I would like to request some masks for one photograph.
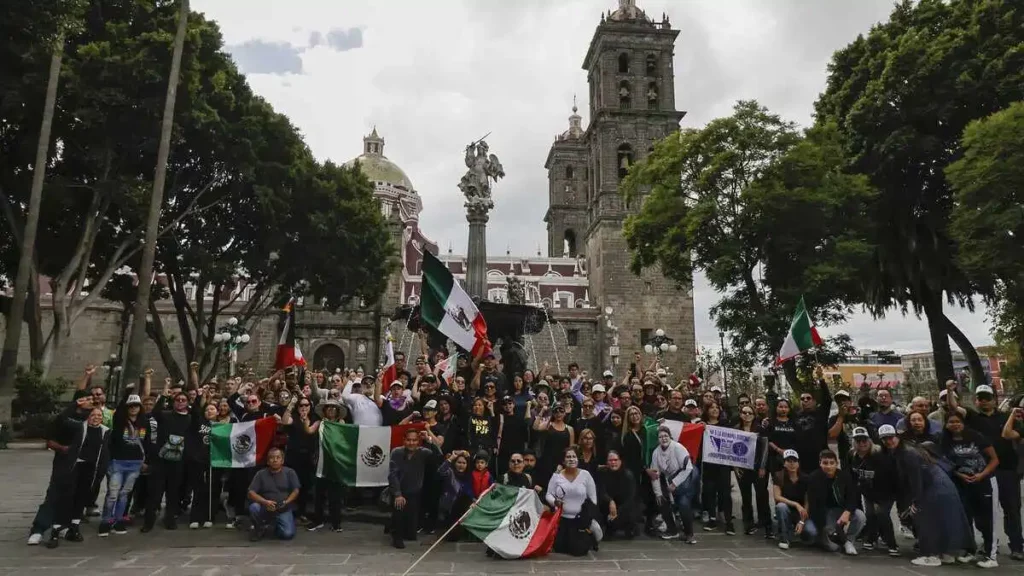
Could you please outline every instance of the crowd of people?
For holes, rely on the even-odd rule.
[[[796,543],[853,555],[865,550],[901,556],[897,533],[914,538],[913,564],[922,566],[970,562],[984,568],[997,566],[995,524],[999,506],[1012,559],[1024,560],[1021,526],[1021,407],[1010,401],[1000,411],[993,388],[982,384],[973,391],[974,407],[962,406],[956,383],[947,381],[935,408],[925,398],[914,398],[904,411],[895,406],[891,390],[831,390],[818,369],[813,390],[797,394],[798,409],[770,387],[764,396],[737,395],[730,400],[717,385],[705,389],[696,377],[676,383],[656,362],[644,369],[638,356],[623,375],[607,371],[593,380],[574,363],[565,374],[553,374],[550,366],[507,376],[494,354],[458,358],[453,375],[442,374],[443,353],[418,355],[410,367],[400,351],[395,358],[396,379],[383,389],[382,376],[351,369],[332,373],[295,370],[201,382],[193,363],[188,383],[165,379],[163,390],[152,394],[150,369],[109,408],[104,388],[91,383],[92,367],[87,369],[68,408],[56,418],[46,445],[54,454],[51,480],[30,531],[29,544],[83,541],[81,524],[98,515],[98,535],[124,534],[135,524],[143,534],[153,530],[161,510],[163,528],[174,531],[183,517],[191,530],[211,529],[221,518],[232,529],[246,516],[251,538],[293,538],[298,529],[341,531],[346,507],[383,501],[392,509],[388,537],[397,549],[420,535],[449,530],[493,482],[534,489],[548,508],[562,510],[554,552],[582,555],[598,549],[602,539],[647,536],[696,544],[698,530],[762,537],[785,549]],[[391,454],[388,487],[374,492],[316,475],[320,422],[325,420],[373,427],[421,422]],[[216,423],[255,421],[270,417],[277,419],[277,433],[264,467],[223,469],[210,468],[210,433]],[[753,470],[704,462],[679,442],[666,421],[735,428],[758,434],[757,451]],[[472,538],[455,525],[447,540]],[[733,491],[740,491],[739,526],[734,515]],[[657,426],[657,442],[647,440],[651,426]]]

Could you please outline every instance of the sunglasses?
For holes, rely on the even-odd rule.
[[[810,396],[803,396],[799,399],[802,401],[810,401],[814,399]]]
[[[301,403],[297,405],[300,407],[309,407],[312,405],[308,403]]]
[[[255,405],[259,404],[259,400],[250,400],[246,402],[249,405]]]
[[[749,416],[753,416],[754,413],[751,411],[743,411],[742,410],[741,415]]]

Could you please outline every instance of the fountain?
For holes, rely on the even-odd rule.
[[[465,287],[486,321],[491,342],[499,349],[505,373],[510,383],[513,374],[523,372],[528,366],[529,355],[526,350],[526,337],[541,332],[546,325],[554,323],[545,308],[527,305],[522,281],[513,274],[507,276],[509,300],[508,304],[486,301],[486,227],[489,211],[494,207],[491,195],[492,184],[505,175],[497,156],[489,153],[488,145],[481,138],[466,147],[465,162],[469,169],[460,181],[459,187],[466,198],[467,219],[469,223],[469,239]],[[391,320],[406,320],[408,329],[413,331],[426,330],[430,353],[447,349],[448,339],[422,322],[418,305],[404,305],[397,308]]]

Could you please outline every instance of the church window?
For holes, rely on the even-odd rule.
[[[653,54],[649,54],[646,58],[646,76],[657,76],[657,68],[658,60],[657,56]]]
[[[618,72],[624,74],[629,73],[629,54],[625,52],[619,54],[618,59]]]
[[[631,109],[631,87],[628,81],[624,80],[620,82],[618,92],[620,109],[627,110]]]
[[[574,170],[572,165],[566,165],[565,170],[565,178],[568,179],[572,179],[574,175]]]
[[[563,257],[577,257],[577,245],[576,234],[573,229],[565,229],[563,236]]]
[[[627,143],[622,143],[617,150],[617,159],[618,177],[621,181],[627,174],[630,167],[634,162],[634,154],[631,146]]]
[[[648,86],[647,95],[646,93],[647,103],[648,109],[653,110],[658,110],[658,88],[656,82],[651,82]]]
[[[574,347],[578,346],[579,340],[579,329],[567,329],[566,334],[567,346]]]

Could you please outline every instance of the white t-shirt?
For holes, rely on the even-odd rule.
[[[348,407],[354,424],[361,426],[382,426],[383,423],[381,411],[374,401],[361,393],[355,394],[351,392],[353,382],[349,382],[345,387],[342,393],[342,400]]]

